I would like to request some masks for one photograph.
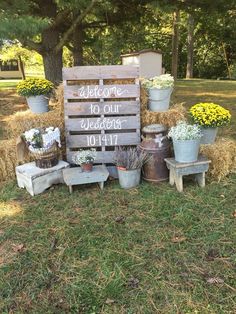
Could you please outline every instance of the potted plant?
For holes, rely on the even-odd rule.
[[[169,109],[170,99],[171,94],[173,90],[174,82],[174,78],[169,74],[164,74],[162,75],[153,77],[153,78],[143,80],[143,83],[144,87],[148,90],[149,96],[149,108],[151,111],[158,112],[163,112],[168,110]]]
[[[19,95],[26,97],[27,102],[29,107],[33,113],[43,113],[48,111],[49,94],[51,93],[54,87],[53,83],[45,79],[37,78],[28,78],[28,79],[20,81],[17,86],[17,91]]]
[[[213,103],[200,103],[196,104],[190,108],[190,114],[193,121],[195,123],[201,126],[201,129],[203,134],[201,140],[201,144],[210,144],[214,143],[217,133],[218,127],[221,127],[229,124],[231,119],[231,115],[230,112],[221,106]]]
[[[81,166],[82,171],[87,172],[91,172],[93,167],[93,164],[96,158],[97,154],[96,150],[92,148],[91,149],[85,150],[80,150],[73,155],[72,158],[73,163]]]
[[[40,168],[49,168],[57,165],[58,161],[58,146],[61,147],[60,136],[60,130],[56,127],[57,128],[51,127],[46,128],[33,128],[23,133],[22,137],[27,146],[30,153],[34,156],[35,160],[36,166]]]
[[[192,162],[197,161],[198,157],[200,142],[201,136],[202,138],[201,128],[197,125],[193,125],[189,124],[184,121],[180,121],[176,126],[172,127],[171,128],[168,134],[168,137],[172,138],[173,142],[174,151],[175,159],[178,162]]]
[[[141,169],[144,164],[150,159],[149,155],[145,152],[136,148],[132,148],[130,147],[126,149],[126,148],[119,147],[115,149],[114,160],[114,164],[115,162],[117,168],[120,186],[125,189],[128,189],[136,187],[140,183],[141,173]]]

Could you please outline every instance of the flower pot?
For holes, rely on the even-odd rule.
[[[117,167],[119,180],[120,186],[125,189],[128,189],[133,188],[139,185],[140,181],[141,173],[141,169],[127,170],[126,169]]]
[[[202,127],[201,130],[203,135],[200,142],[202,144],[212,144],[216,141],[215,140],[217,133],[218,129],[217,127],[213,128],[214,127],[207,127],[209,128]]]
[[[196,140],[173,140],[174,151],[175,159],[178,162],[184,163],[193,162],[197,161],[198,157],[200,142],[200,140],[198,139]]]
[[[26,97],[28,105],[30,109],[33,113],[43,113],[48,112],[48,102],[49,102],[48,98],[44,95],[40,95],[36,96],[32,96]]]
[[[168,111],[170,102],[170,97],[173,90],[172,86],[171,88],[161,89],[154,88],[150,89],[149,90],[149,109],[150,111],[159,112],[163,112]]]
[[[82,171],[85,172],[91,172],[93,168],[93,163],[83,163],[85,164],[81,164]]]

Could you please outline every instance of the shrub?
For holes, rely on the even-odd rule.
[[[32,96],[44,95],[48,95],[53,89],[54,87],[53,83],[45,79],[35,78],[28,78],[28,79],[20,81],[17,86],[17,91],[19,95],[27,97]]]
[[[229,111],[219,105],[212,103],[198,103],[190,108],[190,114],[192,119],[194,123],[198,124],[204,127],[218,127],[223,126],[229,124],[231,119],[231,115]]]

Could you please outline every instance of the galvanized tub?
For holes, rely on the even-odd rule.
[[[119,182],[121,187],[125,189],[128,189],[133,188],[139,185],[141,176],[141,169],[134,169],[130,170],[122,169],[118,167],[117,169],[118,171]]]
[[[26,98],[27,100],[28,105],[30,109],[33,113],[43,113],[48,112],[48,105],[49,101],[47,97],[44,95],[39,95],[37,96],[30,96]]]
[[[170,142],[166,135],[168,129],[164,126],[159,124],[155,124],[144,127],[142,131],[143,135],[143,140],[139,146],[141,150],[143,150],[149,154],[151,158],[142,168],[142,176],[144,180],[152,182],[157,183],[168,180],[169,176],[169,171],[166,166],[164,159],[172,156]]]
[[[203,135],[202,136],[200,143],[203,144],[213,144],[215,141],[218,129],[219,128],[214,128],[210,127],[208,128],[202,127],[201,130]]]
[[[173,140],[173,144],[174,148],[175,159],[177,162],[184,163],[193,162],[197,161],[198,157],[199,150],[200,144],[200,139],[198,140]]]
[[[168,111],[170,102],[170,97],[173,90],[172,86],[171,88],[162,89],[158,89],[154,88],[153,89],[149,89],[149,108],[151,111],[158,112],[163,112]]]

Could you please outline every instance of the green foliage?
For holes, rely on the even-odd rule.
[[[47,95],[52,91],[54,86],[53,83],[45,79],[35,78],[29,78],[27,79],[22,81],[18,83],[17,87],[17,91],[19,95],[27,97],[32,96],[43,95]]]

